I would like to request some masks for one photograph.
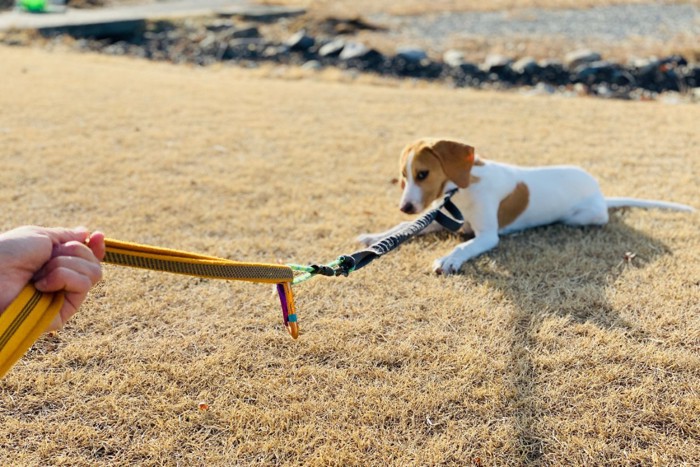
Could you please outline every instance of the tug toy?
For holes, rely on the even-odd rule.
[[[18,3],[21,7],[30,12],[36,13],[45,11],[46,7],[46,0],[22,0]]]

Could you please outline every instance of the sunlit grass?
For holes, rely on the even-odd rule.
[[[417,239],[348,278],[316,280],[296,287],[302,334],[297,342],[288,337],[270,286],[220,282],[106,266],[104,279],[66,330],[41,339],[0,384],[0,461],[5,465],[224,465],[249,464],[362,465],[520,465],[529,461],[550,465],[693,465],[700,464],[699,397],[700,371],[700,216],[696,214],[636,210],[615,214],[606,228],[545,227],[509,237],[494,251],[465,266],[462,275],[444,278],[431,274],[431,260],[447,253],[461,240],[447,234]],[[382,230],[405,218],[398,212],[397,157],[404,144],[422,135],[452,136],[472,143],[484,157],[521,164],[577,164],[593,172],[608,195],[656,198],[698,205],[700,106],[525,96],[382,82],[383,86],[332,78],[280,80],[270,70],[200,69],[133,60],[2,47],[0,51],[1,229],[27,223],[90,226],[117,238],[243,260],[293,262],[326,261],[359,248],[352,239],[361,232]]]

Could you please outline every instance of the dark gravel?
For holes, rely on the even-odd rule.
[[[636,60],[630,63],[609,61],[596,51],[578,50],[557,59],[536,60],[527,57],[515,62],[512,57],[490,54],[477,63],[464,57],[434,58],[420,47],[398,47],[396,52],[387,54],[359,41],[352,33],[289,31],[285,41],[267,34],[265,25],[224,17],[171,21],[152,21],[127,25],[131,29],[110,34],[100,31],[99,37],[91,30],[65,28],[43,32],[50,42],[61,42],[63,36],[70,35],[78,40],[67,42],[76,48],[116,55],[133,55],[152,60],[162,60],[206,66],[220,61],[253,67],[262,62],[297,65],[309,69],[333,67],[396,77],[444,81],[458,87],[497,88],[532,87],[550,92],[565,92],[626,99],[644,99],[670,91],[696,96],[700,87],[700,63],[677,54]],[[384,32],[400,46],[412,35],[439,41],[453,34],[486,35],[531,35],[539,37],[553,31],[572,39],[596,37],[616,41],[628,36],[645,34],[658,40],[668,40],[678,34],[700,35],[699,8],[689,5],[636,5],[577,10],[548,11],[531,9],[508,13],[492,13],[435,15],[418,18],[387,18],[401,23]],[[0,41],[21,46],[23,41],[10,35]],[[440,43],[436,48],[445,50]]]

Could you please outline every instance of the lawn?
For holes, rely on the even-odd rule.
[[[287,336],[270,286],[205,280],[111,266],[78,315],[59,334],[44,336],[0,383],[0,463],[4,465],[438,465],[700,465],[700,214],[631,210],[615,213],[606,228],[544,227],[504,238],[497,249],[466,265],[458,276],[442,277],[431,273],[432,260],[447,253],[462,240],[449,234],[419,238],[345,279],[319,278],[295,288],[302,332],[297,342]],[[244,261],[299,262],[327,261],[359,248],[353,239],[362,232],[382,230],[407,217],[398,211],[397,162],[401,147],[422,135],[452,136],[472,143],[483,157],[520,164],[577,164],[594,173],[608,195],[654,198],[699,205],[697,181],[700,176],[700,106],[447,89],[443,86],[321,74],[310,78],[277,69],[194,68],[122,58],[2,46],[0,50],[3,77],[0,86],[1,229],[27,224],[90,226],[114,238],[182,249]]]

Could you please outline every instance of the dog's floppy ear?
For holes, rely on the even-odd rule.
[[[440,139],[429,143],[429,147],[441,163],[443,170],[449,179],[461,188],[465,188],[469,186],[471,169],[474,163],[475,151],[473,147],[459,142]]]

